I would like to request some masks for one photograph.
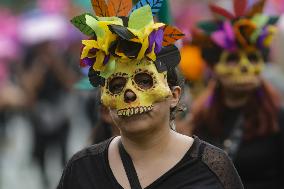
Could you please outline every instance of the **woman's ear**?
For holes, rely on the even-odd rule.
[[[172,108],[176,107],[180,99],[181,95],[181,88],[179,86],[175,86],[171,88],[172,94],[171,103],[170,101],[171,105],[170,103],[171,108]]]

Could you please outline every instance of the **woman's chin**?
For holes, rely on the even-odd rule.
[[[258,83],[250,82],[252,83],[248,82],[244,82],[246,83],[234,83],[234,84],[229,86],[229,88],[233,91],[245,91],[243,92],[247,91],[247,92],[255,90],[258,86],[259,87]]]
[[[118,115],[118,112],[114,109],[111,110],[111,112],[112,118],[121,132],[128,135],[129,134],[138,136],[147,135],[150,133],[155,133],[155,131],[159,131],[161,126],[161,124],[162,126],[169,115],[168,110],[169,112],[169,103],[165,101],[161,101],[153,104],[151,109],[139,114],[135,114],[130,116],[122,115]]]
[[[131,116],[119,116],[120,122],[120,129],[122,132],[133,133],[131,134],[138,133],[143,133],[150,129],[151,129],[151,123],[150,112],[148,112],[146,113],[133,115]]]

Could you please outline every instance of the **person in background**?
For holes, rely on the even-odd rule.
[[[277,18],[264,15],[262,11],[265,1],[261,0],[248,9],[246,9],[246,1],[234,0],[234,7],[235,13],[233,14],[220,7],[212,5],[210,7],[216,17],[214,21],[199,23],[199,27],[203,30],[203,33],[195,34],[192,42],[202,48],[202,56],[214,73],[214,77],[211,82],[201,96],[195,100],[191,110],[193,118],[191,123],[194,127],[193,134],[197,135],[202,139],[225,150],[233,161],[239,173],[246,189],[284,188],[283,178],[284,174],[284,112],[281,108],[278,94],[268,82],[264,79],[260,75],[267,57],[271,40],[275,32],[275,25]]]
[[[44,186],[49,187],[49,181],[46,170],[47,154],[48,150],[57,147],[61,155],[61,165],[63,166],[67,160],[67,139],[70,128],[70,118],[67,101],[68,97],[68,91],[72,85],[70,83],[73,77],[69,75],[71,69],[66,66],[58,51],[54,51],[56,46],[51,42],[47,41],[29,47],[23,63],[23,78],[22,82],[25,90],[28,95],[31,106],[28,116],[30,120],[32,127],[34,139],[33,146],[33,156],[41,169]],[[65,78],[68,78],[68,82],[66,82]]]
[[[9,9],[4,7],[0,7],[0,23],[1,27],[0,40],[0,137],[3,145],[4,142],[6,129],[5,125],[8,117],[12,117],[26,106],[27,106],[27,103],[25,94],[18,82],[19,76],[18,78],[19,73],[18,72],[20,56],[21,52],[19,43],[17,39],[17,28],[19,20]]]
[[[43,184],[47,189],[50,183],[50,179],[47,173],[47,163],[50,156],[47,153],[54,149],[59,154],[60,160],[58,164],[65,165],[67,158],[67,141],[71,123],[71,114],[69,98],[74,84],[78,79],[79,75],[72,63],[72,56],[68,56],[67,50],[71,51],[71,43],[69,38],[68,43],[62,43],[67,37],[68,28],[66,24],[66,20],[61,16],[57,14],[50,14],[36,11],[26,15],[20,24],[19,30],[19,38],[26,50],[24,56],[21,71],[20,82],[28,98],[28,102],[30,106],[26,109],[28,119],[31,124],[33,135],[33,142],[32,153],[34,160],[38,163],[42,176]]]

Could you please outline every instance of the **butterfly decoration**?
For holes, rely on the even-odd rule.
[[[81,51],[81,66],[89,66],[93,68],[94,72],[104,78],[109,77],[114,71],[117,58],[128,61],[134,59],[140,60],[145,57],[153,61],[156,61],[156,56],[161,50],[163,46],[168,46],[175,43],[177,40],[182,38],[184,34],[176,28],[162,23],[155,23],[153,17],[158,12],[162,5],[163,0],[141,0],[134,6],[132,6],[132,0],[109,0],[107,4],[105,0],[91,0],[95,16],[89,13],[85,13],[76,17],[71,20],[71,23],[90,38],[87,40],[82,40],[83,47]]]
[[[255,3],[249,8],[247,0],[234,0],[233,3],[233,13],[232,13],[221,7],[212,4],[208,5],[214,16],[215,20],[211,21],[207,21],[198,23],[198,27],[204,31],[204,34],[210,36],[210,40],[211,40],[220,47],[229,51],[234,51],[240,48],[247,50],[251,50],[268,48],[276,31],[275,25],[278,20],[278,17],[272,17],[262,14],[265,4],[266,0],[260,0]]]

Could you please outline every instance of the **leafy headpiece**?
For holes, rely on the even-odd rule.
[[[224,9],[215,5],[210,5],[210,8],[213,13],[215,17],[215,20],[211,21],[200,22],[198,25],[205,33],[203,40],[203,45],[206,37],[212,42],[223,49],[230,51],[235,51],[238,49],[251,50],[255,50],[257,49],[261,50],[269,48],[272,38],[275,33],[276,29],[275,25],[279,17],[272,17],[262,14],[265,2],[265,0],[260,0],[249,8],[247,8],[247,0],[234,0],[234,13],[231,13]]]
[[[92,0],[92,5],[96,15],[86,13],[72,19],[71,21],[81,32],[90,37],[88,40],[82,40],[81,63],[79,64],[83,67],[88,66],[92,67],[91,74],[96,77],[97,83],[93,83],[93,85],[100,85],[104,79],[108,78],[114,71],[116,66],[116,59],[120,59],[120,61],[139,60],[143,59],[145,57],[155,62],[157,54],[161,51],[163,46],[169,46],[179,39],[183,37],[183,34],[177,29],[162,23],[154,23],[153,16],[158,12],[163,0],[140,0],[132,9],[132,0],[111,0],[107,3],[103,0]]]

